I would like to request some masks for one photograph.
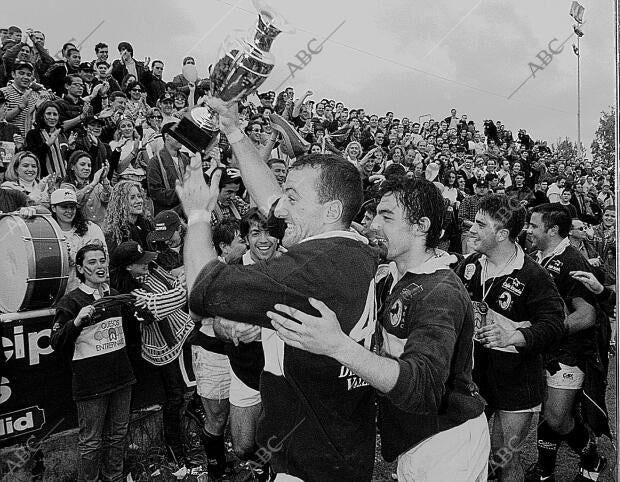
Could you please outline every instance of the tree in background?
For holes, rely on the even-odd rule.
[[[552,146],[552,150],[559,159],[571,160],[579,157],[578,152],[577,145],[567,138],[562,139],[558,139],[557,143]]]
[[[591,149],[593,156],[593,160],[598,161],[606,165],[613,165],[615,153],[615,112],[612,106],[610,112],[603,111],[599,122],[599,126],[595,133],[595,137],[591,145]]]

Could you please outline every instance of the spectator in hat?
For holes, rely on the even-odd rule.
[[[66,174],[66,160],[71,149],[75,147],[76,135],[70,136],[71,144],[63,132],[60,123],[60,110],[57,103],[52,101],[45,101],[38,107],[35,118],[34,128],[27,133],[25,145],[26,149],[34,153],[39,160],[41,165],[40,174],[42,178],[49,175],[57,177],[60,181]]]
[[[162,122],[162,126],[163,126],[169,123],[176,123],[180,120],[174,116],[175,111],[174,104],[174,94],[164,93],[166,94],[162,95],[158,102],[158,107],[161,112],[163,117]]]
[[[188,464],[183,446],[182,427],[182,415],[184,411],[185,394],[188,390],[188,379],[186,374],[191,373],[191,367],[186,367],[184,362],[186,357],[182,356],[185,342],[192,331],[194,324],[186,310],[187,294],[184,275],[175,276],[156,263],[157,253],[144,250],[137,242],[129,241],[121,244],[112,251],[110,262],[110,284],[121,293],[131,293],[136,299],[135,307],[140,308],[139,321],[142,345],[142,358],[152,365],[162,379],[165,395],[163,406],[163,419],[164,437],[169,455],[177,470]]]
[[[169,124],[164,125],[161,132],[164,143],[164,148],[154,154],[148,163],[147,172],[147,178],[149,194],[153,201],[155,214],[165,210],[171,209],[182,215],[183,213],[175,188],[177,180],[182,181],[185,170],[190,161],[189,157],[185,153],[181,151],[182,145],[171,133],[172,129],[176,124]]]
[[[164,210],[155,216],[152,230],[147,237],[147,241],[151,249],[158,253],[157,259],[157,263],[165,269],[172,272],[183,266],[183,241],[184,229],[183,224],[178,214],[171,210]]]
[[[146,70],[145,64],[133,59],[134,51],[132,45],[128,42],[123,41],[118,44],[118,51],[120,55],[119,59],[113,61],[112,66],[112,76],[122,87],[122,82],[126,75],[130,74],[134,76],[136,80],[141,81],[143,75]]]
[[[66,292],[69,292],[78,287],[80,283],[75,268],[76,255],[80,248],[91,243],[99,244],[104,250],[107,257],[107,248],[103,232],[97,224],[86,220],[78,206],[76,192],[72,189],[62,188],[54,191],[51,196],[50,200],[52,216],[59,226],[65,238],[69,261],[69,274],[67,284]]]
[[[11,74],[13,82],[0,90],[3,93],[7,103],[6,121],[12,124],[18,128],[22,137],[31,129],[32,125],[34,111],[39,98],[39,93],[34,91],[31,86],[33,80],[34,68],[32,64],[28,62],[19,61],[14,63]]]

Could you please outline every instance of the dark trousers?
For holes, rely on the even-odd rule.
[[[78,450],[80,458],[78,480],[82,482],[111,481],[123,481],[123,465],[125,438],[128,430],[131,398],[131,387],[129,386],[103,396],[76,402],[77,408],[79,428],[78,443]]]
[[[182,458],[184,454],[183,448],[182,429],[182,417],[185,401],[185,394],[187,387],[184,381],[179,364],[179,358],[165,365],[158,367],[159,372],[163,382],[166,398],[163,405],[163,424],[165,441],[172,451],[177,459]]]

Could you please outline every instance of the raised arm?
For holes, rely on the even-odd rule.
[[[239,127],[238,107],[236,101],[225,103],[220,99],[208,97],[206,103],[219,114],[221,131],[226,135],[238,162],[244,184],[252,198],[262,212],[267,215],[275,197],[280,195],[281,190],[275,177],[267,165],[262,159],[259,151]]]

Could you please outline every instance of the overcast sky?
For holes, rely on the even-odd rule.
[[[305,67],[284,83],[300,94],[311,88],[317,101],[324,97],[341,100],[351,108],[364,107],[367,112],[383,113],[392,109],[397,117],[430,114],[436,119],[446,117],[452,107],[479,123],[486,118],[502,121],[515,135],[519,128],[526,128],[531,135],[555,143],[559,137],[577,138],[576,57],[572,50],[574,35],[545,67],[536,55],[555,39],[551,46],[557,51],[560,44],[571,35],[573,19],[568,16],[571,0],[538,1],[474,0],[467,2],[440,0],[426,2],[406,0],[383,1],[359,0],[269,0],[270,4],[296,28],[295,34],[281,34],[272,47],[278,62],[270,78],[260,90],[275,89],[289,74],[289,63],[301,64],[295,56],[313,37],[320,41],[344,23]],[[116,44],[123,40],[132,42],[136,59],[160,58],[166,63],[164,79],[168,80],[180,72],[183,55],[195,55],[200,74],[216,59],[221,42],[232,30],[247,30],[254,24],[256,16],[250,0],[127,1],[109,0],[99,2],[71,0],[35,1],[6,3],[2,10],[5,23],[40,29],[46,33],[50,53],[54,54],[62,43],[73,38],[80,42],[101,22],[105,22],[82,45],[82,58],[88,60],[94,58],[94,44],[102,40],[110,45],[111,58],[117,58]],[[589,148],[602,110],[608,110],[614,102],[614,13],[612,0],[582,0],[585,10],[584,36],[581,40],[582,66],[581,107],[582,142]],[[531,73],[529,62],[544,66],[510,99],[506,99]]]

